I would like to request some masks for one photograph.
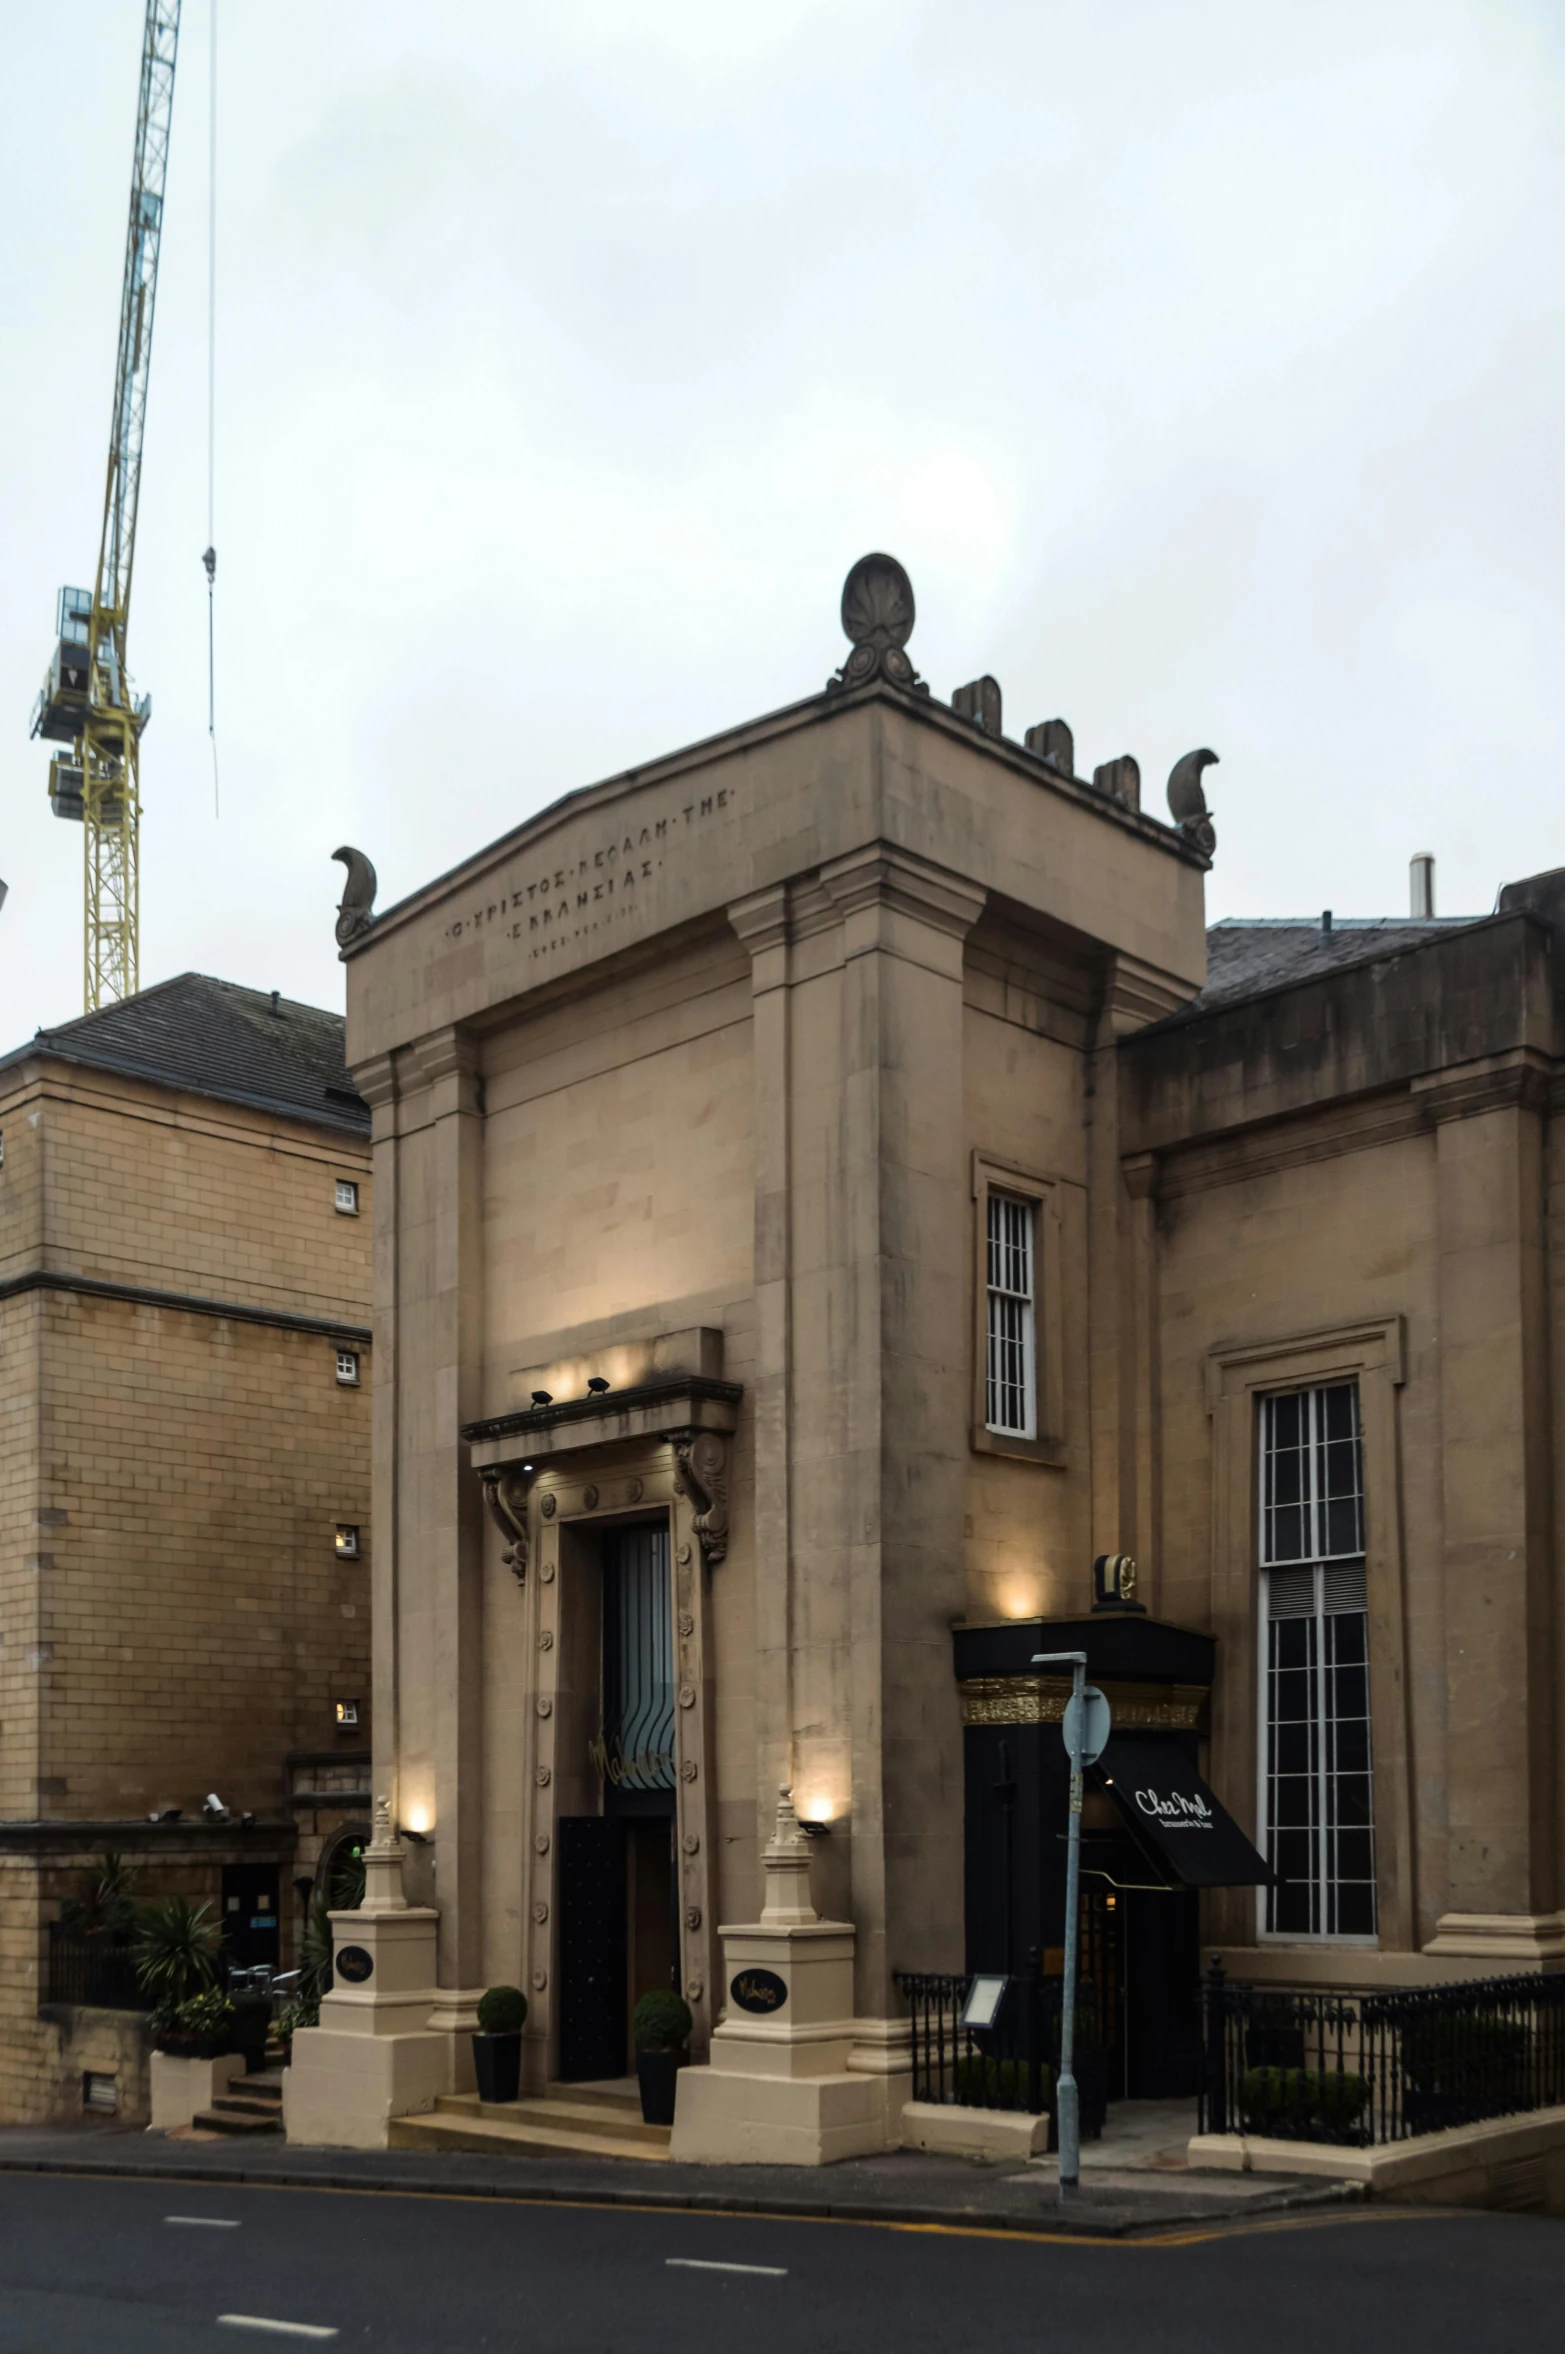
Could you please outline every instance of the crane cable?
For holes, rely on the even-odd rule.
[[[208,582],[209,658],[209,735],[212,755],[215,817],[220,817],[219,771],[215,729],[215,631],[214,590],[216,565],[215,534],[215,324],[216,284],[217,69],[217,0],[211,0],[210,15],[209,157],[208,472],[208,543],[202,558]]]

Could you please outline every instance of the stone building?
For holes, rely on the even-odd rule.
[[[187,1892],[213,1900],[236,1961],[291,1959],[304,1882],[327,1844],[367,1825],[369,1693],[369,1117],[343,1066],[341,1017],[191,973],[44,1033],[0,1062],[0,2008],[0,2118],[17,2123],[80,2115],[88,2077],[93,2104],[142,2115],[143,2034],[133,2014],[67,1998],[95,1994],[50,1928],[94,1853],[113,1848],[137,1867],[142,1894]]]
[[[1565,1331],[1550,1214],[1561,1163],[1558,877],[1511,889],[1490,919],[1205,926],[1208,752],[1178,762],[1160,818],[1127,756],[1080,776],[1061,720],[1006,737],[993,679],[940,702],[914,676],[906,575],[870,557],[843,592],[850,657],[823,693],[565,799],[372,921],[348,945],[349,1059],[375,1114],[376,1788],[417,1843],[398,1861],[389,1816],[351,1994],[335,1995],[290,2071],[290,2129],[299,2139],[374,2139],[461,2086],[476,1992],[499,1980],[529,1991],[528,2085],[619,2075],[635,1993],[674,1982],[695,2011],[697,2066],[682,2076],[675,2154],[821,2157],[897,2141],[907,2078],[901,1971],[1017,1968],[1058,1951],[1064,1675],[1035,1656],[1083,1647],[1115,1710],[1116,1738],[1087,1804],[1087,1900],[1123,2092],[1190,2088],[1200,1945],[1240,1972],[1359,1986],[1560,1962],[1554,1360]],[[788,1895],[806,1850],[789,1820],[771,1840],[781,1784],[807,1827],[814,1907]]]

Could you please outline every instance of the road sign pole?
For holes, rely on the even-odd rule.
[[[1056,2092],[1056,2105],[1060,2201],[1064,2205],[1079,2190],[1079,2099],[1074,2069],[1079,1903],[1080,1832],[1083,1800],[1083,1745],[1086,1729],[1085,1652],[1033,1656],[1033,1665],[1070,1663],[1073,1673],[1072,1701],[1067,1713],[1067,1738],[1070,1772],[1060,2069]]]

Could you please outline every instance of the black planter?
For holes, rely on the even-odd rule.
[[[686,2055],[681,2051],[638,2051],[636,2058],[643,2121],[648,2124],[670,2126],[674,2123],[677,2073]]]
[[[472,2040],[478,2094],[482,2102],[507,2103],[517,2101],[519,2089],[522,2038],[520,2032],[493,2035],[474,2032]]]

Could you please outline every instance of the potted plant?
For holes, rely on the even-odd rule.
[[[188,1998],[211,1987],[216,1980],[219,1944],[218,1929],[209,1904],[193,1905],[188,1898],[181,1896],[146,1905],[139,1915],[133,1953],[141,1989],[155,1998],[155,2014],[170,2018]]]
[[[528,2010],[526,1996],[515,1987],[501,1986],[487,1989],[478,2004],[478,2030],[471,2038],[480,2101],[495,2103],[515,2102],[519,2093],[522,2030]]]
[[[689,2006],[678,1994],[666,1989],[649,1992],[638,1999],[632,2019],[643,2121],[649,2124],[672,2125],[674,2121],[677,2071],[683,2063],[693,2022]]]

